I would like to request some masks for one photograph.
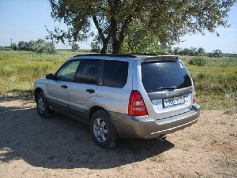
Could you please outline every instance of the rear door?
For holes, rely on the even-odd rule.
[[[69,107],[70,113],[77,117],[79,119],[84,119],[87,115],[89,107],[93,104],[97,94],[98,78],[99,72],[98,72],[100,61],[98,60],[91,60],[89,59],[83,60],[83,58],[80,62],[78,69],[75,76],[73,84],[70,86],[69,93]]]
[[[187,70],[182,62],[178,60],[170,60],[165,61],[160,61],[144,62],[141,64],[142,78],[142,82],[145,89],[149,97],[150,101],[152,105],[152,110],[155,111],[150,113],[156,113],[155,118],[164,118],[180,114],[186,112],[190,110],[192,106],[192,81],[190,76]]]
[[[132,66],[133,68],[132,62],[127,61],[117,60],[113,59],[115,60],[106,60],[102,61],[102,72],[101,79],[102,79],[99,84],[97,91],[97,95],[96,104],[100,106],[109,111],[112,111],[116,113],[122,113],[127,114],[128,110],[128,104],[131,91],[132,87]]]

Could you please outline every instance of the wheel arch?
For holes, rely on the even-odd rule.
[[[40,88],[36,88],[34,91],[34,99],[36,102],[37,96],[40,92],[42,92],[44,91]]]
[[[90,121],[92,116],[96,111],[101,110],[105,111],[109,116],[111,119],[111,117],[108,111],[104,108],[100,106],[94,106],[90,108],[89,115],[89,121]]]
[[[90,129],[91,127],[91,119],[93,115],[95,112],[100,110],[105,112],[109,117],[109,119],[111,127],[112,133],[111,132],[113,140],[112,141],[108,147],[104,147],[100,145],[103,148],[109,148],[114,146],[118,143],[117,142],[119,139],[120,138],[118,134],[115,126],[114,125],[112,117],[111,119],[111,114],[104,108],[100,106],[93,106],[90,110],[89,115],[90,119],[89,117]],[[91,132],[92,134],[92,131]]]
[[[112,128],[113,127],[116,134],[118,135],[118,133],[113,121],[111,114],[104,108],[100,106],[96,106],[98,105],[91,107],[90,111],[89,112],[89,123],[90,123],[92,115],[93,115],[96,111],[101,110],[105,111],[108,115],[112,124]]]

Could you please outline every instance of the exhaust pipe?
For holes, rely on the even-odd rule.
[[[166,136],[164,135],[162,135],[158,137],[159,140],[163,142],[164,141],[166,140]]]

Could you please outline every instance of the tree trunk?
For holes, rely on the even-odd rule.
[[[104,36],[102,28],[101,28],[97,19],[95,15],[94,14],[93,19],[94,23],[98,31],[100,39],[102,40],[103,46],[100,52],[102,53],[100,54],[106,54],[108,46],[108,35],[106,39],[105,37],[106,36]]]
[[[119,53],[119,49],[120,49],[122,43],[121,42],[116,40],[117,41],[113,42],[112,49],[112,54],[118,54]]]
[[[119,35],[118,33],[117,35],[118,31],[116,27],[116,32],[111,35],[113,35],[112,40],[113,40],[112,45],[112,53],[114,54],[118,54],[121,46],[123,42],[126,35],[126,32],[125,34],[127,27],[128,29],[128,24],[129,24],[132,18],[132,16],[130,15],[124,19],[123,24],[120,30]]]
[[[106,54],[108,46],[108,41],[106,44],[106,41],[103,41],[103,46],[100,52],[102,54]]]

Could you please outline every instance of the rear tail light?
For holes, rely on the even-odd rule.
[[[197,103],[196,102],[196,93],[194,88],[193,93],[193,104]]]
[[[148,115],[146,107],[143,99],[139,91],[135,90],[134,89],[131,93],[129,101],[128,110],[128,114],[131,116],[139,116]]]

